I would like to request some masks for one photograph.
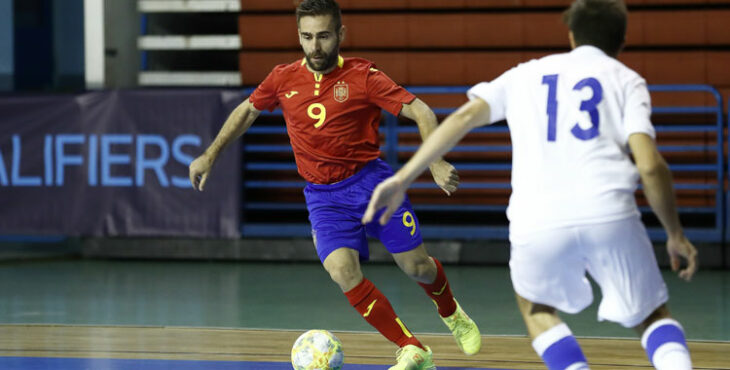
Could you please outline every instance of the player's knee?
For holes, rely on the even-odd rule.
[[[358,269],[351,266],[345,266],[342,265],[338,266],[333,266],[327,270],[330,275],[331,279],[336,283],[344,290],[348,290],[357,285],[362,279],[362,273]]]
[[[433,266],[428,259],[422,259],[409,259],[405,261],[401,261],[400,266],[403,272],[410,277],[414,279],[419,280],[425,277],[432,275],[431,270],[433,270]]]

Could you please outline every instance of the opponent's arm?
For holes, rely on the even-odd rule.
[[[246,132],[260,114],[248,98],[233,110],[225,122],[215,139],[202,155],[195,159],[189,166],[189,175],[191,183],[194,189],[202,191],[212,168],[220,153],[228,144],[239,137]]]
[[[635,162],[641,178],[644,193],[652,209],[660,221],[667,234],[667,249],[670,257],[671,267],[676,272],[680,266],[680,256],[687,260],[687,267],[679,273],[679,277],[689,281],[697,268],[697,251],[690,241],[685,237],[676,207],[676,199],[672,183],[672,175],[667,164],[659,152],[654,141],[650,136],[640,133],[630,135],[628,141],[634,156]]]
[[[384,207],[388,207],[379,220],[381,224],[385,225],[392,215],[402,203],[406,189],[430,163],[439,158],[451,149],[457,143],[473,128],[489,123],[490,113],[489,105],[484,100],[477,98],[465,104],[449,116],[433,131],[414,155],[396,174],[379,184],[374,191],[367,209],[362,219],[362,223],[369,223],[376,212]]]
[[[437,117],[426,103],[416,97],[411,103],[402,105],[401,115],[416,122],[423,142],[437,129],[438,125]],[[442,158],[436,158],[429,166],[431,172],[437,185],[449,195],[456,190],[459,184],[459,177],[456,169]]]

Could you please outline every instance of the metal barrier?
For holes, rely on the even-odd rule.
[[[262,144],[257,138],[286,135],[286,128],[282,125],[255,125],[247,132],[243,147],[247,157],[266,155],[265,159],[250,160],[244,158],[244,198],[241,232],[244,237],[308,237],[311,231],[306,219],[306,208],[303,201],[283,201],[274,197],[264,201],[252,199],[246,194],[274,189],[279,192],[286,191],[301,191],[305,184],[296,174],[296,167],[293,161],[276,159],[291,154],[289,143]],[[696,145],[658,145],[662,153],[683,152],[715,152],[715,160],[711,163],[695,163],[669,164],[673,171],[704,173],[712,173],[716,183],[676,183],[676,190],[711,191],[714,196],[714,205],[678,207],[680,214],[712,218],[711,225],[687,228],[686,233],[692,240],[722,242],[725,228],[723,178],[724,169],[723,142],[722,98],[714,88],[704,85],[651,85],[650,92],[705,92],[713,95],[716,105],[708,106],[654,107],[652,112],[659,115],[713,115],[717,118],[715,124],[690,124],[654,125],[658,133],[669,132],[706,133],[715,135],[715,141]],[[423,237],[445,239],[453,238],[466,239],[506,239],[508,234],[507,221],[499,222],[498,214],[504,219],[506,199],[502,204],[431,203],[414,200],[413,205],[418,214],[427,213],[443,216],[458,212],[479,215],[480,220],[474,223],[442,224],[429,221],[422,230]],[[400,136],[417,135],[417,126],[401,124],[398,118],[386,113],[380,129],[384,139],[381,149],[387,161],[395,170],[402,165],[398,155],[414,152],[419,145],[405,145],[400,141]],[[509,160],[498,162],[452,162],[458,170],[487,174],[491,171],[503,172],[512,169]],[[451,153],[477,153],[512,152],[508,145],[457,145]],[[499,190],[508,191],[510,187],[509,181],[496,182],[466,181],[461,184],[460,189],[479,191]],[[441,94],[464,94],[469,87],[457,86],[453,87],[412,87],[407,89],[416,95]],[[472,133],[487,135],[507,135],[508,129],[503,123],[475,129]],[[284,180],[269,177],[249,179],[246,175],[256,171],[290,172]],[[268,220],[260,221],[256,218],[272,218],[271,213],[300,213],[300,218],[280,221]],[[660,240],[665,237],[662,229],[650,227],[649,234],[653,240]],[[437,115],[444,116],[454,112],[455,108],[433,108]],[[432,188],[437,189],[436,185],[432,183],[414,183],[414,189]],[[492,215],[497,221],[484,225],[484,215]],[[263,116],[282,116],[280,111],[262,112]],[[267,216],[251,218],[247,217],[252,211]],[[640,207],[643,213],[651,212],[648,207]]]

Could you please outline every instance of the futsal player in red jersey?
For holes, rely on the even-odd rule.
[[[392,255],[400,268],[421,286],[436,305],[439,313],[465,354],[474,354],[480,350],[481,340],[478,328],[455,300],[441,264],[429,255],[424,247],[417,218],[407,198],[386,226],[376,222],[362,226],[361,220],[373,190],[378,183],[393,174],[392,169],[380,159],[378,128],[382,109],[415,120],[423,139],[437,128],[437,118],[427,105],[390,79],[371,62],[358,58],[344,58],[339,55],[339,47],[345,35],[338,4],[331,0],[305,0],[298,7],[296,12],[300,43],[306,57],[290,64],[276,66],[251,95],[232,112],[214,141],[204,153],[190,164],[190,178],[194,188],[202,191],[212,167],[222,149],[245,132],[263,110],[272,110],[280,106],[283,113],[299,173],[307,182],[304,192],[315,246],[319,257],[334,282],[338,284],[353,307],[384,336],[398,346],[397,364],[390,369],[435,369],[430,348],[422,344],[397,316],[386,297],[361,273],[360,260],[368,260],[367,236],[378,238]],[[453,166],[440,159],[429,167],[436,182],[448,195],[457,189],[458,176]]]

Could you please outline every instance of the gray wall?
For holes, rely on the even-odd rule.
[[[8,91],[13,89],[14,59],[14,44],[13,40],[14,36],[13,27],[14,27],[13,18],[13,0],[0,0],[0,91]]]
[[[105,22],[105,48],[106,52],[105,63],[105,84],[107,88],[124,88],[137,86],[137,79],[140,66],[140,54],[137,48],[137,39],[140,28],[140,17],[137,11],[137,0],[106,0],[104,4]]]

